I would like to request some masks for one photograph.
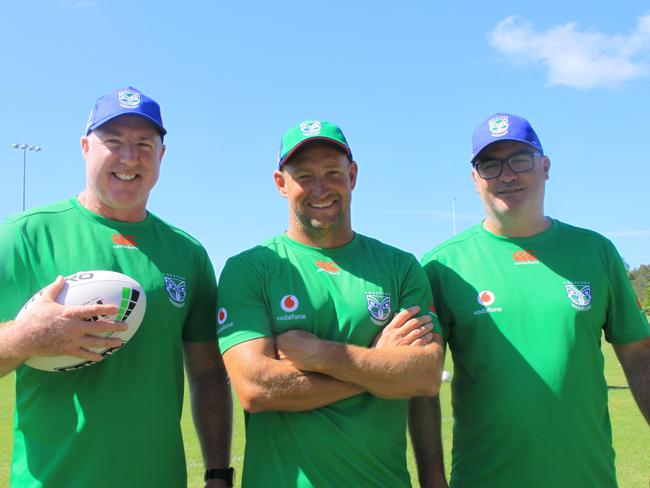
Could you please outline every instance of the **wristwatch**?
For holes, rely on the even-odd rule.
[[[234,486],[234,467],[230,467],[226,469],[206,469],[204,476],[204,481],[206,482],[212,479],[217,479],[226,481],[226,486],[230,487]]]

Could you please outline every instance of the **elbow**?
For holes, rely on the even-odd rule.
[[[259,413],[271,409],[265,396],[261,394],[261,392],[249,389],[245,392],[237,392],[240,404],[245,411],[249,413]]]

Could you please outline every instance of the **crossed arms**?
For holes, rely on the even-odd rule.
[[[311,410],[365,392],[384,398],[407,398],[415,396],[435,396],[439,388],[443,358],[442,339],[438,334],[431,333],[431,318],[427,315],[417,316],[420,307],[412,307],[397,314],[375,339],[372,346],[368,348],[324,340],[302,330],[292,330],[273,337],[260,338],[241,343],[227,350],[223,355],[224,362],[243,408],[251,413],[267,410],[292,411]]]

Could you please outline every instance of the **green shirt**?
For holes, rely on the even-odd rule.
[[[424,274],[413,256],[364,236],[357,234],[350,244],[334,249],[319,249],[300,244],[282,235],[229,259],[222,272],[219,287],[219,340],[222,353],[244,341],[270,336],[294,329],[307,330],[322,339],[368,347],[378,332],[389,322],[396,311],[416,304],[426,311],[431,304],[431,293]],[[243,487],[296,487],[410,487],[405,457],[406,400],[386,400],[364,393],[314,410],[296,413],[271,411],[247,415]]]
[[[41,486],[57,488],[118,487],[182,487],[186,485],[185,459],[180,424],[184,382],[182,341],[207,342],[215,340],[216,294],[214,272],[207,254],[197,241],[151,214],[142,222],[132,223],[109,220],[87,210],[74,199],[30,211],[9,219],[0,228],[0,285],[3,296],[0,307],[0,321],[11,320],[32,294],[53,281],[57,274],[69,275],[78,271],[104,269],[121,272],[136,279],[143,287],[147,296],[147,310],[139,330],[127,344],[104,361],[76,371],[64,372],[45,372],[23,365],[16,370],[16,402],[11,483],[16,488]]]
[[[489,233],[478,225],[440,245],[423,258],[424,268],[431,282],[437,310],[453,357],[455,374],[452,386],[454,420],[451,485],[457,487],[616,487],[614,462],[601,341],[602,332],[610,343],[629,343],[650,335],[650,327],[638,307],[619,255],[609,241],[593,232],[555,221],[542,233],[526,238],[507,238]]]

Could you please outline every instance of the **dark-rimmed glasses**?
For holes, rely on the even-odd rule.
[[[491,179],[499,177],[502,173],[504,164],[508,164],[513,173],[524,173],[530,171],[534,166],[534,158],[542,155],[536,152],[522,152],[505,159],[500,159],[492,158],[484,160],[480,160],[472,165],[482,179]]]

